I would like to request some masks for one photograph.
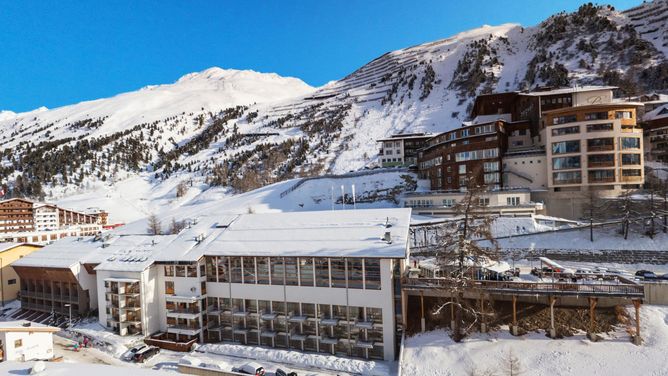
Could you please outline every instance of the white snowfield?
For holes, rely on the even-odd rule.
[[[668,374],[668,358],[665,353],[668,346],[668,306],[643,306],[641,310],[641,332],[644,342],[642,346],[632,344],[624,328],[618,328],[602,341],[595,343],[589,341],[583,333],[562,339],[552,340],[543,333],[532,333],[517,338],[510,335],[507,327],[488,335],[476,334],[458,344],[452,341],[447,332],[440,330],[417,335],[406,339],[402,366],[402,375],[421,376],[436,376],[485,375],[484,371],[492,371],[497,375],[505,375],[509,374],[506,368],[508,354],[512,352],[521,362],[522,375],[543,376],[569,376],[578,375],[601,376],[627,376],[632,375],[655,376],[664,376]]]

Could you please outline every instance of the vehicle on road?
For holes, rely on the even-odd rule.
[[[154,346],[150,346],[146,348],[141,350],[134,354],[133,359],[135,362],[139,363],[143,363],[159,353],[160,349]]]
[[[142,345],[138,345],[131,348],[127,351],[121,356],[121,359],[125,361],[131,361],[136,353],[148,347],[148,345],[144,344],[140,344]]]
[[[251,363],[247,363],[240,367],[232,370],[235,372],[257,376],[265,376],[265,369],[260,364],[253,362],[249,362]]]
[[[635,274],[636,277],[640,277],[646,280],[654,280],[658,278],[656,274],[654,272],[646,270],[637,270]]]

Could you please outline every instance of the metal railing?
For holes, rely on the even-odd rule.
[[[466,281],[458,285],[465,289],[480,289],[488,291],[507,292],[511,292],[534,295],[602,295],[625,296],[636,296],[640,297],[644,296],[644,285],[619,283],[621,284],[599,283],[541,282],[490,281]],[[456,287],[455,281],[447,279],[431,278],[408,278],[403,282],[403,286],[408,288],[433,289],[444,289]]]

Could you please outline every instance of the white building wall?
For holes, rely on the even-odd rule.
[[[38,359],[49,359],[53,357],[53,340],[52,333],[48,332],[0,332],[0,336],[4,349],[4,361],[24,361]],[[22,342],[20,347],[15,347],[15,342],[20,339]]]

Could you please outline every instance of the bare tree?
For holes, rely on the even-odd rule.
[[[512,376],[517,376],[522,375],[525,371],[521,363],[520,359],[516,356],[512,350],[509,350],[502,362],[503,370],[505,375]]]
[[[168,232],[171,234],[177,234],[186,227],[186,225],[184,221],[178,221],[174,218],[172,218]]]
[[[148,218],[148,226],[147,230],[149,234],[154,235],[159,235],[162,233],[161,224],[160,220],[159,220],[155,214],[151,214]]]
[[[583,210],[585,214],[585,219],[589,221],[590,241],[594,242],[594,221],[599,222],[608,218],[610,202],[601,198],[599,191],[589,189],[585,194],[585,202],[583,206]]]
[[[468,332],[476,323],[482,314],[475,306],[468,303],[463,299],[464,290],[471,285],[470,281],[475,279],[475,270],[480,268],[485,262],[492,260],[498,260],[498,244],[494,238],[491,229],[491,225],[495,217],[487,213],[485,208],[489,203],[489,198],[485,197],[486,189],[475,184],[471,177],[463,198],[455,206],[455,220],[448,222],[449,231],[445,231],[446,235],[439,238],[436,251],[439,265],[445,272],[445,288],[451,292],[453,300],[437,307],[434,313],[438,314],[447,306],[452,305],[455,313],[453,340],[461,341],[463,332]],[[463,313],[474,319],[463,331]],[[483,242],[484,241],[488,244],[478,244]]]
[[[186,181],[182,181],[180,182],[179,182],[176,188],[176,197],[179,198],[185,196],[188,190],[187,182]]]

